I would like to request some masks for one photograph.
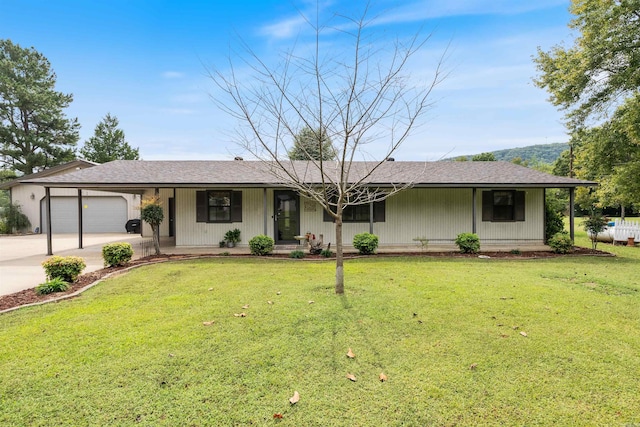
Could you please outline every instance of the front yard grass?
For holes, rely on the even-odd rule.
[[[424,257],[359,259],[346,261],[346,296],[340,297],[333,293],[334,265],[330,262],[225,258],[177,262],[145,267],[106,281],[75,299],[0,315],[0,425],[168,425],[222,426],[271,425],[309,426],[540,425],[620,425],[640,423],[640,248],[618,248],[619,256],[518,260],[446,259]],[[298,390],[301,401],[291,406],[288,399]],[[349,347],[357,356],[353,359],[345,357]],[[385,383],[378,380],[381,371],[389,377]],[[356,375],[356,383],[347,379],[346,374]]]

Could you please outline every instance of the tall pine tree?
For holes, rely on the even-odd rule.
[[[86,159],[98,163],[104,163],[115,160],[139,160],[139,149],[131,147],[125,140],[125,136],[124,131],[118,128],[119,122],[116,116],[112,116],[108,113],[96,127],[94,136],[86,141],[84,147],[80,150],[80,154]]]
[[[0,40],[0,161],[7,167],[26,175],[75,159],[75,147],[79,137],[78,130],[80,126],[76,118],[71,119],[66,117],[63,111],[74,100],[72,95],[59,92],[54,89],[56,82],[56,75],[52,70],[48,60],[33,48],[23,48],[9,40]]]

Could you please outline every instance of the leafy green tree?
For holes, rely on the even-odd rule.
[[[87,140],[79,153],[86,159],[98,163],[104,163],[115,160],[139,160],[139,149],[131,147],[125,140],[125,135],[123,130],[118,128],[119,122],[116,116],[112,116],[108,113],[98,125],[96,126],[94,136]]]
[[[562,176],[569,177],[571,172],[571,167],[570,150],[564,150],[561,154],[559,158],[553,163],[552,173],[557,176]]]
[[[0,219],[3,223],[3,227],[7,233],[21,232],[27,230],[32,226],[28,218],[22,211],[21,205],[17,204],[10,204],[1,210]]]
[[[601,1],[597,0],[572,0],[571,11],[575,18],[568,24],[579,34],[571,47],[556,46],[547,53],[539,49],[535,62],[541,74],[534,82],[549,92],[551,102],[566,112],[567,126],[572,135],[571,145],[574,151],[573,169],[578,177],[599,181],[601,185],[596,191],[579,190],[577,199],[584,209],[594,202],[597,206],[616,205],[630,205],[640,206],[640,93],[640,0]],[[566,162],[557,165],[557,172],[564,172]],[[601,121],[596,126],[588,119]]]
[[[153,197],[146,198],[141,201],[140,209],[141,213],[141,219],[149,224],[152,228],[153,240],[156,255],[160,255],[159,230],[160,225],[164,219],[164,215],[160,200],[158,196],[151,196]]]
[[[619,108],[611,119],[600,126],[576,133],[574,137],[579,140],[576,149],[576,173],[578,177],[598,181],[601,185],[594,191],[598,206],[640,206],[640,151],[640,140],[635,138],[633,125],[629,126],[628,113],[635,111],[633,107],[629,108],[629,104],[638,103],[638,99],[632,98]]]
[[[534,81],[538,86],[547,90],[551,95],[550,102],[566,111],[573,128],[582,125],[587,118],[609,111],[617,106],[620,100],[637,94],[640,82],[640,0],[628,0],[605,1],[597,0],[572,0],[570,11],[576,17],[568,24],[578,35],[571,47],[555,46],[547,53],[538,48],[538,55],[534,60],[541,75]]]
[[[496,161],[495,156],[493,153],[489,152],[479,154],[475,155],[472,157],[472,161]]]
[[[289,159],[294,160],[321,160],[325,161],[334,159],[336,154],[331,141],[327,134],[321,130],[314,130],[308,127],[304,127],[294,138],[294,145],[288,153]]]
[[[590,234],[590,239],[592,243],[592,249],[597,249],[597,235],[603,231],[607,225],[607,218],[603,217],[599,212],[594,209],[589,216],[583,222],[584,229]]]
[[[56,76],[47,59],[33,48],[24,49],[8,40],[0,40],[0,160],[8,167],[27,175],[39,170],[70,161],[75,158],[75,147],[79,137],[78,130],[80,126],[76,119],[67,119],[62,109],[67,108],[73,99],[72,95],[55,91]]]

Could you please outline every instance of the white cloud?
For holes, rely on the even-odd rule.
[[[176,71],[166,71],[162,73],[162,77],[166,79],[178,79],[184,77],[184,73]]]
[[[392,8],[375,21],[379,24],[383,24],[421,21],[419,20],[458,16],[481,15],[495,14],[500,15],[512,15],[565,5],[569,7],[569,2],[565,0],[538,0],[534,1],[526,0],[459,0],[453,1],[431,0],[418,0],[398,8]]]
[[[305,19],[301,16],[289,18],[273,24],[267,25],[261,28],[260,33],[262,35],[277,39],[283,39],[296,36],[306,24]]]

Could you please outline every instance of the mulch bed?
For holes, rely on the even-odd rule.
[[[0,312],[9,309],[28,304],[45,302],[72,294],[92,284],[106,276],[116,274],[132,267],[165,261],[213,257],[224,257],[223,255],[168,255],[152,256],[132,261],[125,266],[104,268],[99,270],[81,275],[70,287],[67,291],[44,295],[39,295],[34,291],[36,287],[0,297]],[[531,259],[589,255],[604,256],[614,256],[607,252],[579,247],[575,247],[573,253],[566,255],[560,255],[552,252],[538,251],[516,253],[504,252],[482,252],[478,254],[465,254],[454,252],[425,252],[403,253],[385,253],[376,256],[395,257],[416,256],[442,258],[476,258],[480,256],[487,256],[491,258],[510,259]],[[305,254],[305,258],[291,261],[317,260],[332,260],[318,255],[313,255]],[[291,259],[288,254],[279,254],[261,258]],[[354,258],[360,256],[347,253],[344,258]],[[234,255],[234,257],[250,257],[253,255]]]

